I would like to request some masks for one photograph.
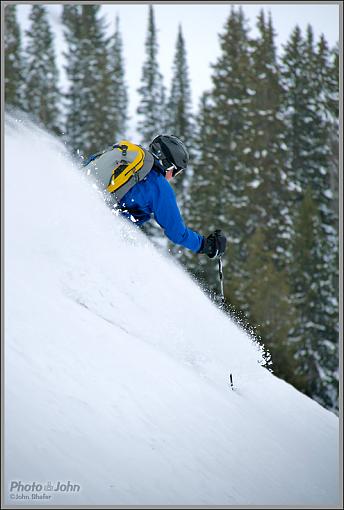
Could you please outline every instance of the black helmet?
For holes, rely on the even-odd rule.
[[[149,146],[150,151],[159,159],[160,159],[165,169],[165,170],[173,165],[177,168],[172,174],[174,175],[187,167],[189,159],[189,154],[183,142],[177,137],[173,135],[159,135],[153,140]]]

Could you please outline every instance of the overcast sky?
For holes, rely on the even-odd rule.
[[[195,2],[189,3],[169,4],[165,2],[162,4],[154,4],[156,26],[158,30],[159,60],[165,84],[169,89],[178,27],[181,23],[185,40],[188,60],[194,109],[198,107],[198,101],[202,92],[211,86],[211,73],[210,64],[215,63],[220,53],[218,34],[222,32],[231,7],[230,3],[210,3],[199,4]],[[316,40],[323,32],[331,47],[339,40],[339,4],[312,2],[291,4],[271,3],[262,3],[253,4],[241,4],[248,21],[251,37],[256,34],[256,18],[262,8],[267,14],[270,10],[276,34],[276,44],[280,52],[294,27],[298,24],[303,32],[310,23],[314,30]],[[140,84],[143,60],[145,59],[145,49],[144,45],[147,31],[148,3],[135,4],[127,2],[123,4],[102,4],[101,11],[108,21],[110,33],[114,31],[116,13],[120,18],[120,27],[122,35],[126,75],[126,80],[130,90],[130,113],[132,127],[136,124],[135,114],[139,99],[136,91]],[[61,56],[64,45],[60,16],[62,8],[60,4],[47,5],[56,37],[57,54]],[[28,16],[31,6],[26,4],[20,4],[17,10],[23,28],[28,29]],[[65,86],[65,79],[62,72],[61,85]]]

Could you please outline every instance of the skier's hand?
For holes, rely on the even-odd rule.
[[[206,238],[205,237],[200,250],[199,253],[204,253],[210,258],[218,258],[222,256],[225,252],[226,246],[226,242],[227,242],[226,238],[220,230],[215,230],[215,232],[211,234]]]

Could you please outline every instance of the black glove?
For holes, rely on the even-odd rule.
[[[221,230],[215,230],[215,232],[211,234],[206,238],[203,239],[202,245],[198,253],[202,253],[206,254],[210,258],[221,257],[225,253],[226,245],[226,241],[227,243],[226,237],[222,234]]]

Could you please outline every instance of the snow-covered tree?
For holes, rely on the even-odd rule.
[[[75,150],[80,146],[82,135],[82,123],[81,123],[83,95],[81,92],[83,87],[83,77],[84,67],[81,58],[81,49],[82,33],[81,14],[82,6],[74,4],[63,4],[62,20],[64,31],[64,35],[67,45],[67,50],[64,55],[66,64],[65,68],[69,84],[67,92],[65,94],[65,101],[66,113],[65,126],[66,138],[69,146]]]
[[[339,52],[338,43],[331,51],[323,34],[321,35],[316,48],[315,63],[316,61],[316,79],[319,101],[319,108],[323,122],[326,118],[326,133],[328,137],[328,155],[330,162],[330,182],[330,193],[332,197],[329,204],[333,213],[336,224],[336,229],[338,232],[339,208],[338,210],[339,202]]]
[[[141,137],[141,143],[146,146],[151,142],[153,138],[162,132],[166,128],[165,97],[165,88],[163,82],[163,77],[160,71],[158,59],[158,49],[157,34],[153,6],[149,5],[149,10],[147,35],[145,44],[146,54],[146,58],[142,69],[141,86],[138,90],[140,101],[137,111],[138,119],[137,127]]]
[[[280,71],[277,59],[271,15],[266,21],[264,11],[260,11],[257,22],[258,36],[251,43],[251,52],[252,64],[250,68],[250,81],[249,85],[247,107],[249,111],[242,160],[243,172],[252,172],[247,185],[246,193],[249,198],[247,224],[247,233],[252,234],[258,227],[263,229],[267,246],[271,253],[275,262],[284,265],[288,245],[287,241],[289,213],[287,206],[285,163],[286,159],[285,126],[283,119],[283,102],[282,89],[280,81]]]
[[[212,89],[203,95],[197,121],[197,154],[190,191],[192,205],[188,219],[190,226],[205,234],[221,227],[228,236],[228,248],[224,259],[225,293],[230,309],[258,332],[268,347],[272,346],[275,373],[328,407],[335,408],[337,395],[338,337],[338,220],[335,215],[336,147],[338,120],[338,59],[328,49],[323,38],[315,45],[312,30],[309,26],[304,39],[298,26],[294,29],[285,47],[281,62],[277,60],[271,16],[267,20],[262,12],[258,18],[258,37],[249,40],[242,11],[232,9],[221,38],[221,55],[214,67]],[[217,268],[213,261],[187,254],[185,258],[188,267],[213,290],[217,284]]]
[[[307,393],[328,406],[335,406],[336,385],[335,380],[336,353],[338,349],[338,287],[336,283],[338,279],[338,240],[337,223],[332,206],[333,194],[331,187],[331,175],[333,171],[333,157],[329,141],[333,131],[329,103],[329,93],[328,80],[331,75],[325,41],[321,40],[316,48],[312,29],[309,25],[304,39],[300,30],[297,26],[286,46],[283,61],[283,75],[285,91],[285,104],[287,127],[287,142],[290,156],[287,169],[290,203],[290,210],[297,211],[294,223],[294,245],[293,262],[290,268],[290,274],[292,290],[292,301],[301,317],[300,322],[294,333],[298,342],[297,358],[303,363],[302,373],[308,372],[305,389]]]
[[[296,213],[295,224],[295,233],[292,245],[294,262],[290,269],[293,297],[293,302],[299,315],[298,321],[293,332],[295,358],[297,362],[297,375],[302,378],[301,390],[327,407],[336,409],[338,405],[338,375],[339,370],[338,347],[338,302],[334,290],[332,275],[332,255],[328,250],[328,244],[322,222],[321,213],[313,197],[312,189],[308,187]]]
[[[112,45],[109,52],[109,64],[111,76],[111,82],[109,102],[109,108],[112,114],[113,136],[112,140],[118,140],[125,137],[125,133],[127,128],[128,118],[128,100],[129,102],[127,86],[125,82],[125,71],[123,53],[123,45],[119,22],[119,18],[117,15],[115,32],[111,42]]]
[[[188,69],[186,48],[181,25],[179,25],[173,67],[172,79],[170,93],[167,105],[167,123],[168,131],[172,133],[191,145],[194,131],[192,117],[191,89]]]
[[[69,105],[66,121],[66,132],[74,150],[79,150],[83,156],[102,149],[113,142],[113,124],[112,113],[108,105],[111,88],[111,72],[109,68],[109,61],[108,48],[109,40],[106,34],[106,28],[105,18],[99,15],[100,5],[65,5],[64,10],[64,15],[66,34],[66,39],[68,44],[67,57],[67,74],[70,79],[70,87],[67,93],[67,101]],[[69,128],[69,118],[71,123]]]
[[[32,5],[29,19],[31,23],[29,29],[26,33],[27,39],[27,44],[25,54],[26,61],[25,72],[25,108],[34,118],[42,123],[47,129],[61,133],[59,104],[60,98],[60,94],[58,86],[58,69],[56,63],[53,35],[48,19],[45,5]]]
[[[190,188],[192,207],[190,211],[191,225],[206,235],[217,228],[223,229],[229,240],[229,248],[224,261],[225,280],[230,283],[232,275],[240,272],[242,242],[246,234],[248,196],[244,195],[251,170],[243,168],[242,157],[247,129],[248,116],[249,86],[249,70],[251,62],[247,24],[242,9],[236,10],[232,7],[223,32],[220,36],[221,54],[213,67],[212,88],[203,98],[197,122],[198,132],[196,147],[198,153],[194,167],[194,173]],[[202,275],[209,282],[217,282],[216,265],[205,258],[198,258],[195,262],[197,273]],[[229,295],[233,296],[233,288]]]
[[[17,6],[14,4],[5,6],[5,30],[4,34],[5,50],[5,100],[6,106],[10,106],[22,109],[23,105],[24,62],[23,62],[21,30],[17,20]]]

